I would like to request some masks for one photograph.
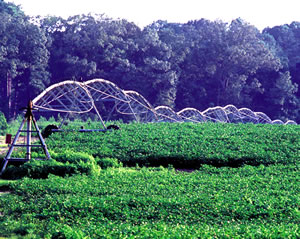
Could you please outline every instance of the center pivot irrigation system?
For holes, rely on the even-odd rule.
[[[236,123],[289,124],[296,124],[296,122],[289,120],[285,122],[278,120],[272,120],[265,114],[261,112],[254,112],[247,108],[238,108],[233,105],[228,105],[224,107],[216,106],[218,107],[209,108],[202,112],[194,108],[186,108],[178,112],[166,106],[153,107],[142,95],[135,91],[128,91],[120,88],[112,82],[102,79],[94,79],[84,82],[80,82],[68,80],[52,85],[46,89],[32,101],[35,108],[42,110],[55,112],[66,113],[66,116],[72,114],[82,114],[94,111],[97,115],[103,127],[103,131],[107,129],[104,122],[102,115],[100,114],[101,110],[97,108],[98,102],[106,103],[110,101],[111,109],[108,115],[106,115],[106,121],[110,120],[111,115],[115,113],[129,116],[138,122],[196,122],[194,123],[207,122]]]
[[[112,82],[102,79],[95,79],[84,82],[80,82],[68,80],[52,85],[46,89],[32,101],[29,101],[24,118],[13,142],[2,164],[0,175],[3,173],[9,161],[19,161],[23,162],[31,159],[31,147],[41,147],[45,155],[45,159],[51,159],[43,138],[48,136],[53,132],[65,131],[54,125],[48,125],[44,130],[42,134],[37,126],[32,110],[38,110],[40,111],[65,113],[65,119],[72,114],[82,114],[94,111],[97,115],[103,127],[102,129],[81,129],[80,132],[99,131],[105,131],[109,129],[118,129],[117,125],[111,125],[107,127],[100,112],[102,105],[109,104],[110,110],[106,111],[106,121],[110,120],[112,115],[118,113],[124,118],[125,115],[138,122],[192,122],[196,123],[205,122],[237,123],[288,124],[296,124],[296,122],[289,120],[285,122],[278,120],[272,120],[265,114],[261,112],[254,112],[247,108],[238,108],[233,105],[228,105],[224,107],[217,106],[206,110],[202,112],[194,108],[186,108],[178,112],[176,112],[169,107],[163,106],[153,107],[140,93],[133,91],[127,91],[120,88]],[[26,147],[26,158],[13,158],[12,154],[14,147]],[[18,139],[22,132],[26,133],[26,143],[24,139],[24,144],[19,144]],[[38,144],[32,142],[31,137],[32,132],[36,134],[41,142]],[[33,124],[35,129],[31,129]],[[22,128],[27,125],[26,129]]]

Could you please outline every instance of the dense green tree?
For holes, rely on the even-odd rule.
[[[173,23],[169,23],[165,21],[158,21],[153,23],[151,27],[157,31],[157,35],[160,42],[160,46],[163,48],[159,52],[164,53],[161,56],[164,60],[169,66],[163,74],[161,79],[157,79],[153,81],[157,89],[157,92],[159,92],[159,96],[156,103],[170,106],[174,108],[176,103],[175,102],[178,97],[178,86],[182,80],[181,73],[182,75],[182,70],[181,66],[190,52],[190,46],[187,44],[188,40],[184,30],[184,24]],[[160,56],[157,54],[158,58]]]
[[[160,36],[161,31],[165,30],[165,22],[157,21],[143,29],[142,36],[139,42],[139,49],[137,58],[139,58],[141,63],[139,66],[140,70],[143,72],[144,78],[142,82],[144,84],[143,88],[148,88],[147,93],[149,100],[155,105],[166,105],[171,107],[175,106],[176,93],[177,89],[178,78],[178,72],[175,66],[172,61],[173,55],[172,47],[170,44],[169,40],[163,41]]]
[[[208,106],[219,105],[234,104],[239,107],[252,105],[254,93],[262,91],[262,84],[255,76],[257,71],[261,69],[267,69],[277,71],[282,67],[280,61],[276,55],[272,53],[265,43],[261,40],[259,31],[254,27],[246,23],[239,19],[234,20],[230,25],[220,22],[212,22],[204,19],[188,23],[186,27],[187,31],[190,36],[190,53],[186,60],[182,66],[183,70],[181,83],[182,89],[179,89],[184,99],[177,98],[179,106],[181,101],[190,103],[197,108],[207,108]],[[191,89],[193,94],[188,94]],[[185,103],[182,107],[186,107]],[[186,99],[187,97],[192,99]]]
[[[75,16],[65,20],[59,17],[50,17],[41,20],[41,26],[45,31],[48,37],[50,43],[48,47],[50,52],[49,67],[52,74],[51,84],[63,80],[72,78],[77,79],[82,78],[86,79],[95,73],[95,62],[89,61],[88,59],[88,55],[96,46],[92,47],[95,42],[90,39],[84,28],[84,24],[79,22],[79,16]]]
[[[0,111],[0,132],[1,134],[5,132],[8,127],[8,125],[4,114]]]
[[[157,21],[141,30],[135,25],[124,20],[114,20],[106,18],[102,15],[73,16],[67,20],[55,17],[49,17],[43,20],[41,26],[45,29],[52,44],[49,48],[51,53],[50,66],[53,83],[70,78],[86,80],[91,78],[100,77],[114,82],[122,88],[135,90],[141,93],[154,105],[166,105],[174,107],[178,110],[184,107],[193,107],[201,109],[216,105],[234,104],[240,107],[247,107],[264,110],[275,93],[281,90],[281,97],[285,98],[285,102],[292,101],[296,86],[292,84],[290,80],[280,81],[288,68],[289,62],[288,58],[273,36],[266,32],[262,34],[254,27],[237,18],[229,24],[219,21],[212,22],[204,19],[190,22],[186,24],[168,23],[164,21]],[[274,100],[273,110],[285,114]],[[263,100],[267,105],[260,107],[257,99]],[[280,88],[277,82],[285,82],[286,86]]]
[[[291,118],[299,122],[300,120],[300,110],[299,106],[300,102],[300,92],[299,88],[300,82],[300,36],[300,22],[292,22],[291,24],[287,24],[264,29],[263,34],[271,36],[274,40],[273,47],[277,49],[277,54],[281,59],[282,62],[284,62],[284,70],[277,80],[275,84],[272,88],[268,95],[269,101],[268,99],[269,104],[273,105],[274,110],[271,112],[277,116],[277,117],[285,119],[287,118]],[[281,106],[279,109],[274,107],[274,106],[278,105],[278,97]],[[282,76],[286,76],[284,78],[289,80],[283,81]],[[283,73],[288,70],[289,74]],[[271,108],[269,107],[267,110]]]
[[[288,61],[287,68],[290,72],[292,77],[292,81],[298,85],[300,85],[300,53],[299,55],[300,49],[300,22],[292,22],[291,24],[287,24],[279,26],[276,26],[272,28],[267,28],[262,32],[269,34],[273,36],[278,46],[282,49],[282,53],[287,60]],[[298,91],[297,96],[300,97],[300,91]]]
[[[15,116],[21,106],[26,105],[28,100],[33,98],[38,93],[48,84],[49,74],[47,70],[48,64],[48,51],[46,47],[46,43],[47,39],[39,27],[31,23],[29,18],[16,6],[12,4],[1,3],[2,10],[0,10],[0,53],[0,62],[1,88],[6,90],[7,78],[11,76],[12,82],[12,103],[11,108],[12,109],[7,109],[7,104],[0,105],[8,117],[9,110],[10,110],[10,117]],[[8,102],[8,100],[4,91],[1,95],[4,102]]]
[[[120,78],[121,74],[130,71],[134,66],[129,61],[131,53],[133,54],[136,47],[136,42],[130,38],[135,37],[135,33],[141,31],[135,25],[124,20],[114,20],[108,19],[100,15],[93,16],[89,15],[80,15],[71,17],[67,20],[55,17],[43,19],[41,25],[46,31],[51,39],[50,54],[51,52],[50,63],[50,68],[52,73],[52,82],[73,78],[77,79],[81,78],[85,80],[95,77],[105,78],[120,83],[124,82]]]
[[[233,20],[229,25],[221,21],[197,20],[182,24],[157,21],[142,29],[127,20],[114,20],[101,15],[77,15],[65,19],[53,16],[29,18],[15,4],[0,2],[0,100],[7,103],[7,79],[12,78],[12,98],[11,115],[15,115],[19,107],[24,105],[29,98],[33,98],[47,86],[67,79],[86,80],[94,78],[103,78],[111,81],[124,89],[132,89],[138,91],[154,105],[167,105],[179,110],[185,107],[194,107],[202,111],[210,106],[234,104],[238,107],[248,107],[256,111],[266,112],[271,118],[292,119],[300,120],[299,104],[300,102],[298,86],[300,82],[300,23],[296,22],[286,25],[266,29],[262,32],[240,19]],[[0,108],[8,116],[8,104],[4,103]]]
[[[222,22],[213,22],[203,19],[202,20],[189,22],[182,26],[185,37],[185,49],[186,55],[183,62],[180,64],[181,72],[180,81],[178,87],[178,93],[176,101],[176,105],[178,109],[186,107],[194,107],[202,110],[215,104],[217,86],[215,83],[215,76],[217,69],[217,65],[219,61],[218,57],[222,52],[224,48],[223,43],[226,24]]]
[[[291,24],[287,24],[279,26],[276,26],[272,28],[268,28],[264,29],[263,33],[267,33],[273,36],[278,44],[283,50],[286,56],[288,57],[289,61],[289,66],[293,68],[294,67],[300,62],[300,54],[299,56],[300,48],[299,42],[300,36],[300,22],[292,22]]]

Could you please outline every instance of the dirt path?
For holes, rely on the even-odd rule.
[[[5,155],[9,148],[9,145],[5,144],[5,136],[0,136],[0,155]],[[17,143],[21,144],[25,144],[26,140],[26,136],[19,136]],[[32,142],[34,142],[38,141],[38,138],[36,137],[32,137]],[[12,138],[12,142],[15,136],[13,134]]]
[[[8,146],[5,147],[4,145],[5,143],[5,136],[0,136],[0,155],[1,155],[7,152],[8,148]]]
[[[10,193],[10,191],[0,191],[0,196],[2,196],[2,195]]]

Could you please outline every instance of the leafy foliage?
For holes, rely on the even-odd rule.
[[[299,131],[299,126],[295,125],[264,125],[242,124],[221,124],[205,123],[201,124],[185,123],[166,123],[150,124],[123,124],[120,130],[114,131],[89,133],[88,135],[77,132],[66,132],[62,134],[52,134],[50,138],[47,142],[49,148],[57,152],[71,151],[78,152],[84,152],[96,158],[102,158],[107,157],[116,158],[126,166],[134,166],[138,164],[141,166],[167,166],[170,164],[175,167],[184,168],[198,168],[203,164],[209,164],[217,166],[240,166],[244,164],[257,165],[262,164],[267,165],[280,163],[285,164],[296,163],[299,159],[300,142]]]
[[[93,177],[80,175],[64,178],[51,175],[46,179],[31,179],[25,178],[10,185],[11,193],[0,197],[0,213],[5,216],[0,217],[0,236],[10,236],[14,234],[20,236],[50,238],[60,237],[71,238],[86,238],[147,237],[155,238],[170,237],[180,238],[198,237],[205,238],[218,237],[248,238],[252,237],[275,238],[295,238],[299,236],[299,212],[297,208],[299,204],[299,193],[297,189],[297,182],[298,168],[294,166],[273,165],[268,167],[262,166],[257,167],[249,166],[238,168],[216,168],[209,166],[205,166],[194,172],[190,173],[160,168],[145,168],[127,169],[123,168],[102,170],[98,177]]]
[[[298,188],[299,156],[299,125],[208,124],[174,123],[162,123],[160,124],[122,124],[120,130],[96,133],[77,133],[53,134],[46,140],[53,159],[46,161],[32,160],[22,165],[8,167],[3,176],[7,178],[17,178],[21,180],[5,183],[2,179],[0,189],[11,192],[0,195],[0,236],[30,238],[90,238],[143,237],[158,238],[167,237],[184,238],[197,237],[206,238],[219,237],[246,238],[299,238],[299,192]],[[89,121],[87,126],[93,127],[97,122]],[[136,167],[124,168],[120,162],[126,165],[133,165]],[[154,168],[150,165],[169,165]],[[215,167],[207,164],[233,167]],[[40,157],[37,153],[33,152],[33,157]],[[139,167],[145,164],[149,167]]]
[[[47,40],[42,29],[30,22],[28,17],[17,7],[9,3],[5,3],[1,0],[0,19],[0,30],[1,34],[0,41],[0,73],[1,79],[0,83],[1,87],[0,101],[6,103],[1,105],[1,110],[10,118],[16,115],[16,110],[26,105],[28,100],[31,99],[41,91],[49,82],[49,78],[50,74],[47,69],[49,53],[46,47]],[[11,79],[11,90],[8,89],[7,83],[8,79]],[[11,101],[11,105],[7,104]]]
[[[61,153],[57,154],[51,151],[52,160],[32,160],[23,164],[8,167],[1,176],[2,178],[7,179],[19,179],[24,177],[35,178],[47,178],[49,174],[57,175],[63,177],[68,175],[79,174],[94,175],[98,175],[101,169],[96,163],[95,159],[91,156],[85,153],[77,153],[66,151],[65,153]],[[33,152],[32,157],[35,158],[40,158],[41,156]],[[108,162],[108,166],[110,166]]]
[[[0,133],[2,133],[6,131],[8,127],[8,125],[5,117],[3,113],[0,111]]]
[[[120,163],[118,159],[114,158],[110,158],[106,157],[103,158],[97,158],[95,159],[97,163],[97,165],[98,165],[103,169],[105,169],[111,167],[116,168],[124,166]]]

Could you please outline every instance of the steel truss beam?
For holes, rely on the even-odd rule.
[[[95,102],[112,102],[113,106],[110,114],[114,111],[122,115],[132,115],[137,122],[159,122],[163,121],[176,122],[182,122],[187,121],[196,123],[209,121],[213,122],[230,123],[241,123],[296,124],[296,122],[289,120],[285,122],[278,120],[272,120],[265,114],[261,112],[254,112],[247,108],[237,108],[233,105],[228,105],[224,107],[216,106],[202,111],[192,108],[186,108],[178,112],[176,112],[168,106],[157,106],[155,109],[140,93],[133,91],[126,91],[120,88],[112,82],[102,79],[95,79],[84,82],[65,81],[52,85],[45,90],[33,100],[34,107],[50,111],[69,113],[74,113],[83,114],[95,110],[104,128],[105,126],[100,113],[96,106]]]

